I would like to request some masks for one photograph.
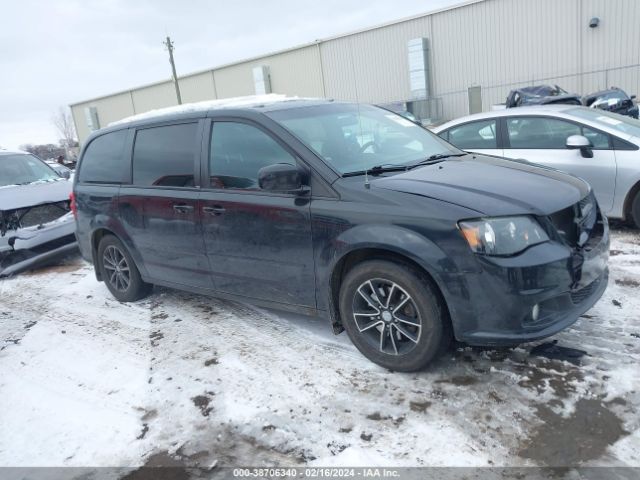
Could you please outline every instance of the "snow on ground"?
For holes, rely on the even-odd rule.
[[[579,365],[530,355],[532,344],[509,350],[455,349],[421,373],[407,374],[389,372],[364,359],[343,334],[334,337],[326,320],[279,313],[188,293],[157,288],[149,298],[134,304],[119,304],[95,278],[91,266],[73,258],[67,264],[0,281],[0,466],[132,466],[158,464],[175,458],[190,465],[222,465],[414,466],[640,465],[640,375],[640,235],[628,229],[613,232],[610,285],[601,301],[571,328],[555,337],[560,345],[587,350]]]

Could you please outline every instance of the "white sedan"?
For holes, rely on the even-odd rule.
[[[432,129],[441,137],[461,149],[467,151],[529,161],[562,170],[584,179],[590,183],[598,200],[601,210],[609,217],[631,220],[640,229],[640,120],[600,110],[570,105],[547,105],[508,109],[467,116],[449,122]]]

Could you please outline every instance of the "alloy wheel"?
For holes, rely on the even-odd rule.
[[[370,345],[383,353],[393,355],[403,355],[413,350],[419,342],[422,331],[422,322],[416,305],[411,297],[403,288],[393,281],[379,278],[375,278],[366,281],[359,286],[354,295],[353,302],[353,315],[357,329]]]
[[[115,245],[110,245],[104,250],[103,257],[103,265],[109,284],[116,290],[122,292],[126,291],[129,287],[131,279],[129,266],[123,253]]]

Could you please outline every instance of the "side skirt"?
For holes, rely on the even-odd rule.
[[[243,303],[248,303],[255,306],[296,313],[317,317],[325,318],[329,318],[328,312],[313,307],[275,302],[221,292],[215,290],[200,287],[188,286],[167,281],[147,278],[143,277],[144,281],[152,284],[188,292],[195,293],[211,297]]]

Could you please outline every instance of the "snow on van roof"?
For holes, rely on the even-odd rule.
[[[296,96],[288,96],[281,94],[265,94],[261,95],[246,96],[197,102],[157,109],[127,117],[123,119],[109,123],[108,126],[113,126],[131,122],[173,114],[188,113],[206,111],[212,109],[232,108],[253,106],[269,104],[286,101],[299,100],[303,99]]]

